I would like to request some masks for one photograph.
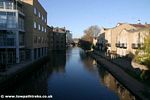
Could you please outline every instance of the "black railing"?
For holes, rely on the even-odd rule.
[[[111,47],[111,44],[109,43],[105,44],[109,47]]]
[[[116,47],[120,47],[120,43],[116,43]]]
[[[127,47],[127,43],[116,43],[116,47],[121,48],[122,48],[126,49]]]
[[[138,49],[143,47],[145,45],[142,43],[132,43],[132,49]]]

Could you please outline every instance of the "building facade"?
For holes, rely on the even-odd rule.
[[[66,30],[66,46],[68,47],[72,45],[73,41],[71,32],[68,30]]]
[[[53,35],[54,37],[53,32],[53,27],[47,26],[48,36],[48,51],[51,51],[49,52],[53,51],[54,45],[54,39]]]
[[[121,56],[125,56],[129,54],[133,54],[132,55],[136,54],[136,51],[144,46],[144,40],[146,36],[150,34],[150,28],[144,27],[146,28],[143,28],[135,30],[122,30],[122,31],[117,37],[117,45],[116,43],[117,49],[117,54]]]
[[[105,30],[107,29],[102,28],[101,27],[100,32],[97,38],[96,48],[101,51],[104,51],[105,47],[105,46],[107,42],[105,39]]]
[[[49,35],[48,36],[49,44],[49,48],[50,52],[52,49],[53,51],[58,50],[66,50],[66,29],[65,28],[61,28],[55,27],[57,28],[51,27],[48,26],[48,31]]]
[[[19,63],[25,60],[25,42],[24,38],[25,36],[24,24],[25,20],[25,16],[23,8],[23,5],[21,1],[17,0],[0,0],[0,65],[10,65],[15,63]]]
[[[57,27],[53,29],[53,40],[54,38],[53,43],[53,50],[66,50],[66,32],[65,28],[59,28]]]
[[[22,0],[24,6],[23,7],[25,15],[25,32],[26,30],[25,39],[26,37],[25,41],[27,56],[28,59],[33,60],[38,59],[42,57],[47,55],[48,47],[48,39],[47,34],[48,36],[47,29],[47,13],[40,3],[39,2],[38,0]]]
[[[97,43],[103,43],[103,45],[106,45],[108,49],[106,50],[112,53],[116,54],[120,56],[125,56],[130,54],[135,55],[135,54],[137,50],[137,49],[141,48],[144,43],[144,39],[147,34],[149,34],[149,24],[139,24],[141,23],[136,24],[122,23],[118,23],[116,27],[112,28],[103,28],[103,31],[102,29],[101,34],[105,34],[105,36],[103,36],[99,37],[98,41],[100,41]],[[104,43],[103,41],[104,39]],[[100,46],[99,47],[100,49]]]

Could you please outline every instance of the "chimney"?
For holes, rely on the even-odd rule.
[[[138,19],[138,24],[142,24],[141,23],[140,21],[142,20]]]

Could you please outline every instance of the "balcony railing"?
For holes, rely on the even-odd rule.
[[[127,43],[116,43],[116,47],[121,48],[122,48],[126,49],[127,47]]]
[[[23,12],[23,9],[21,1],[14,1],[16,2],[12,1],[0,1],[0,9],[4,9],[7,10],[5,9],[10,10],[16,10],[16,9],[20,11],[21,12]],[[16,7],[16,5],[17,5],[17,6]]]
[[[120,43],[116,43],[116,47],[120,47]]]
[[[106,46],[111,47],[111,44],[109,43],[107,43]]]
[[[132,43],[132,49],[138,49],[143,47],[145,45],[142,43]]]
[[[12,38],[0,37],[0,46],[15,46],[15,38]]]
[[[122,48],[126,49],[127,48],[127,44],[125,43],[121,43],[120,46],[120,48]]]

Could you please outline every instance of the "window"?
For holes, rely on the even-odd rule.
[[[41,17],[41,13],[39,11],[38,15],[39,13],[38,17],[39,15],[39,19]]]
[[[45,24],[47,21],[45,17],[45,19]]]
[[[42,33],[44,31],[44,27],[42,25]]]
[[[45,34],[47,30],[46,29],[45,27]]]
[[[6,46],[14,46],[15,45],[15,41],[14,43],[15,39],[13,38],[7,38],[7,41]]]
[[[38,37],[38,43],[41,43],[41,37]]]
[[[24,34],[19,34],[19,45],[23,46],[25,42],[24,38]]]
[[[34,6],[34,14],[37,15],[37,10]]]
[[[42,22],[44,19],[43,14],[42,16]]]
[[[36,30],[37,26],[36,22],[34,22],[34,23],[34,27]]]
[[[44,43],[44,38],[42,37],[41,39],[41,43]]]
[[[34,43],[37,43],[38,41],[38,39],[36,35],[34,38]]]
[[[0,12],[0,26],[1,28],[5,28],[7,23],[7,17],[5,12]]]
[[[5,2],[6,6],[6,9],[13,9],[13,3],[11,2]]]
[[[22,19],[21,24],[21,29],[25,30],[24,29],[24,19]]]
[[[19,15],[18,22],[19,29],[24,30],[24,17],[23,17]]]
[[[7,14],[7,28],[16,28],[16,24],[17,26],[16,21],[16,17],[15,19],[16,15],[17,14],[10,12],[8,13]]]
[[[3,9],[4,7],[4,3],[2,2],[0,2],[0,9]]]
[[[41,30],[41,25],[39,24],[38,26],[38,30]]]

